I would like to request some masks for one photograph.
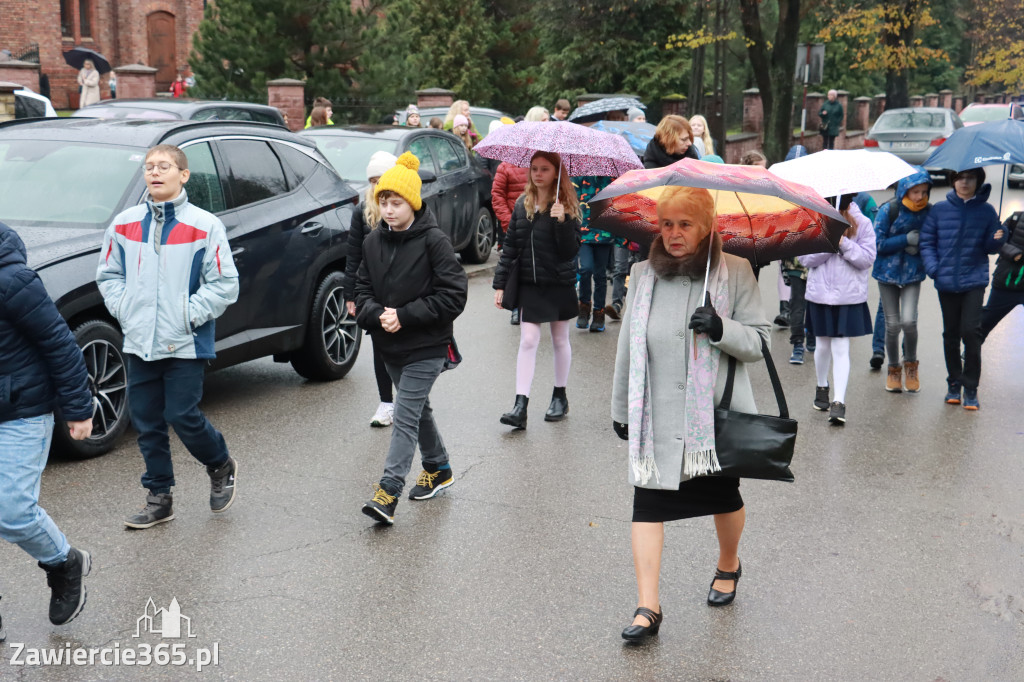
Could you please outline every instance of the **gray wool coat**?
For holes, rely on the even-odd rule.
[[[682,277],[663,278],[657,277],[653,290],[647,337],[652,422],[654,442],[653,453],[661,481],[653,477],[642,487],[656,489],[677,489],[680,483],[688,479],[683,473],[687,373],[693,333],[688,327],[692,314],[701,303],[703,281]],[[714,398],[715,406],[721,403],[728,372],[728,355],[738,359],[731,410],[756,414],[756,406],[745,363],[762,360],[761,339],[770,340],[770,325],[763,311],[758,284],[747,259],[722,253],[723,262],[728,269],[728,284],[731,315],[723,320],[722,340],[711,344],[722,351]],[[616,357],[611,406],[612,420],[628,424],[629,329],[636,287],[630,287],[622,317]],[[649,260],[633,265],[630,279],[635,282],[650,266]],[[627,457],[630,485],[638,485]]]

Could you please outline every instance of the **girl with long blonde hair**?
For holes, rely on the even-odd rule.
[[[520,429],[526,429],[528,403],[543,323],[550,323],[554,360],[554,391],[544,421],[561,421],[568,413],[566,389],[571,361],[570,326],[578,311],[575,261],[579,248],[581,211],[573,185],[558,155],[547,152],[536,152],[531,160],[526,189],[515,205],[493,282],[496,307],[519,307],[521,338],[517,360],[515,403],[513,409],[500,418],[501,423]],[[518,281],[515,290],[508,293],[517,300],[505,300],[505,290],[515,271]]]
[[[715,154],[714,143],[713,139],[710,133],[706,119],[701,115],[694,115],[688,120],[692,131],[693,139],[693,143],[701,157]]]

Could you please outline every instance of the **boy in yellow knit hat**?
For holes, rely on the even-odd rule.
[[[378,523],[393,524],[395,510],[419,444],[424,467],[408,497],[413,500],[427,500],[454,483],[448,453],[438,432],[429,401],[429,392],[443,368],[453,336],[453,321],[465,308],[468,281],[451,244],[420,196],[419,160],[408,151],[398,158],[396,165],[382,174],[373,192],[381,210],[382,223],[366,237],[355,287],[358,324],[370,333],[396,386],[393,429],[384,471],[371,499],[361,509]]]

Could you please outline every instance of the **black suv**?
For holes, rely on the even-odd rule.
[[[15,229],[26,243],[30,264],[39,274],[84,351],[95,399],[94,437],[82,442],[69,441],[65,429],[56,429],[55,444],[75,457],[93,456],[110,450],[129,424],[121,330],[105,308],[94,280],[104,231],[117,213],[144,200],[146,189],[141,168],[147,148],[164,142],[182,147],[189,160],[190,177],[185,187],[191,202],[217,215],[225,224],[240,279],[240,297],[217,322],[215,369],[269,355],[281,362],[289,361],[302,376],[320,381],[343,378],[355,362],[361,338],[353,319],[347,316],[342,290],[348,228],[357,202],[356,192],[339,177],[311,142],[274,125],[253,123],[72,119],[37,119],[0,124],[0,220]]]
[[[285,122],[281,113],[277,108],[266,105],[251,103],[214,100],[202,100],[187,98],[143,98],[141,99],[116,99],[104,100],[77,110],[71,117],[111,119],[179,120],[207,121],[214,120],[270,123],[285,127]]]
[[[494,241],[494,227],[497,223],[491,208],[491,176],[482,166],[475,154],[471,156],[457,137],[447,132],[431,129],[376,125],[323,126],[302,131],[299,135],[315,142],[318,148],[346,182],[362,193],[368,185],[365,169],[373,153],[382,150],[398,156],[409,150],[420,160],[420,175],[423,180],[422,197],[436,217],[439,226],[448,236],[465,263],[484,263],[489,257]]]

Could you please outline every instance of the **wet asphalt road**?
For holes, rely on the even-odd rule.
[[[400,502],[394,528],[374,527],[359,509],[381,471],[390,431],[368,428],[377,400],[368,344],[348,378],[332,384],[307,383],[287,366],[261,360],[209,375],[204,408],[239,461],[238,500],[226,514],[209,513],[205,472],[174,439],[177,520],[146,531],[124,531],[121,518],[142,504],[141,458],[131,437],[105,457],[83,462],[52,462],[43,480],[42,502],[74,543],[93,552],[95,563],[84,614],[63,628],[49,626],[44,574],[18,548],[0,543],[0,605],[9,641],[0,647],[0,679],[49,680],[154,679],[194,677],[182,667],[11,666],[15,642],[34,648],[157,646],[159,635],[133,636],[149,597],[161,608],[176,598],[196,637],[183,639],[186,658],[216,644],[220,661],[202,674],[211,679],[264,680],[452,679],[607,680],[650,678],[689,680],[1020,680],[1024,669],[1024,418],[1024,310],[1014,311],[986,343],[978,414],[943,405],[944,377],[937,296],[928,282],[921,296],[921,394],[886,394],[883,374],[869,371],[870,339],[855,339],[846,428],[831,427],[812,406],[814,365],[790,366],[787,331],[773,331],[773,352],[800,432],[794,464],[796,484],[744,481],[748,521],[740,552],[745,569],[734,606],[711,610],[704,603],[717,552],[710,518],[668,524],[662,578],[663,627],[658,638],[643,647],[624,646],[618,632],[630,622],[636,599],[629,542],[632,491],[626,481],[626,447],[611,431],[608,401],[618,323],[602,335],[574,331],[569,419],[554,425],[542,421],[552,381],[550,343],[541,345],[529,429],[512,433],[497,420],[512,404],[518,332],[492,304],[488,277],[471,279],[470,302],[455,331],[466,362],[438,380],[432,399],[458,481],[445,495],[425,503]],[[775,266],[763,270],[761,288],[767,315],[777,310]],[[752,370],[761,411],[774,409],[765,371]]]

